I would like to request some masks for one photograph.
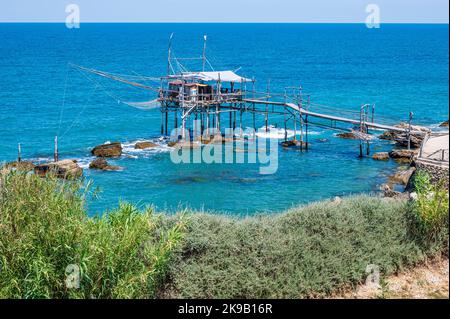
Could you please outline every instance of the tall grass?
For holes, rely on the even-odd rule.
[[[63,182],[52,179],[42,179],[33,175],[26,175],[19,173],[1,174],[0,186],[0,298],[153,298],[158,285],[164,278],[167,267],[175,247],[180,243],[185,227],[184,221],[180,218],[168,229],[160,228],[161,216],[155,215],[151,209],[141,212],[129,204],[121,204],[116,210],[109,212],[101,217],[89,218],[83,207],[84,196],[78,182]],[[74,276],[79,285],[70,284]]]

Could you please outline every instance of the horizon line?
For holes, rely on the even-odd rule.
[[[353,21],[345,22],[340,21],[332,22],[326,21],[320,22],[316,22],[308,21],[304,22],[300,21],[84,21],[79,24],[84,24],[88,23],[93,24],[110,24],[114,23],[119,24],[174,24],[178,23],[187,24],[365,24],[365,22],[351,22]],[[425,24],[448,25],[450,21],[444,22],[435,22],[413,21],[392,21],[388,22],[380,22],[380,25],[387,24]],[[60,24],[65,24],[65,21],[4,21],[0,20],[0,23],[19,23],[42,24],[48,23],[55,24],[62,23]]]

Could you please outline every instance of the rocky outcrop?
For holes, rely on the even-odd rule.
[[[441,127],[447,127],[448,129],[449,125],[449,120],[443,122],[438,126]]]
[[[307,145],[307,143],[303,141],[304,142],[297,140],[287,140],[282,142],[281,145],[286,148],[293,147],[306,147]]]
[[[335,136],[345,139],[358,139],[358,138],[354,133],[350,132],[347,132],[343,133],[339,133]]]
[[[401,170],[396,173],[392,176],[389,177],[390,182],[396,184],[400,184],[406,186],[407,186],[409,182],[411,177],[415,171],[416,169],[415,167],[411,167],[406,170]]]
[[[3,168],[9,170],[14,170],[26,172],[31,171],[33,170],[35,166],[36,165],[29,161],[17,161],[13,162],[10,162],[3,165]]]
[[[390,152],[389,151],[389,156],[394,159],[401,160],[411,161],[416,154],[418,153],[417,150],[398,149],[395,149]]]
[[[403,135],[398,135],[398,136],[395,140],[396,144],[403,147],[407,147],[409,142],[411,148],[420,148],[421,145],[424,138],[424,136],[415,135],[411,135],[408,143],[408,138],[406,134],[401,134]]]
[[[154,143],[148,141],[145,141],[141,142],[137,142],[134,147],[136,149],[143,149],[154,148],[158,147],[158,145]]]
[[[407,147],[408,145],[408,136],[405,132],[391,131],[387,131],[382,134],[378,137],[381,139],[395,141],[397,145]],[[412,125],[410,130],[418,132],[418,133],[411,134],[410,139],[410,146],[413,148],[419,148],[425,136],[425,134],[430,132],[430,129],[422,126]],[[400,128],[407,129],[409,128],[409,124],[403,122],[396,125],[395,126]]]
[[[398,132],[394,131],[386,131],[377,137],[380,139],[387,140],[395,140],[398,134]]]
[[[122,147],[120,142],[114,142],[112,143],[99,145],[93,148],[91,152],[94,156],[101,157],[118,157],[122,155]]]
[[[66,159],[68,160],[63,160],[56,162],[41,164],[34,167],[34,173],[40,176],[44,177],[50,174],[55,176],[59,178],[69,179],[73,179],[81,177],[83,175],[83,171],[81,167],[79,167],[76,160]]]
[[[385,161],[390,159],[389,153],[387,152],[379,152],[374,154],[373,154],[372,158],[375,160],[383,160]]]
[[[391,198],[399,196],[401,193],[397,191],[393,190],[392,189],[388,184],[385,184],[381,185],[380,189],[383,193],[384,198],[385,197],[389,197]]]
[[[92,169],[102,170],[107,171],[114,171],[123,169],[119,166],[109,165],[109,163],[103,158],[100,158],[96,159],[89,164],[89,168]]]
[[[176,141],[172,141],[168,142],[168,146],[171,147],[177,148],[192,149],[200,148],[201,147],[201,143],[199,142],[194,142],[181,140],[177,142]]]

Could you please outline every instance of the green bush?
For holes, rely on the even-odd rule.
[[[449,194],[448,189],[445,188],[443,180],[437,183],[431,183],[429,175],[425,171],[418,170],[414,176],[414,187],[417,197],[413,202],[412,206],[416,224],[416,232],[415,236],[422,239],[427,244],[448,244],[449,209]]]
[[[408,228],[409,210],[406,202],[367,196],[345,198],[341,203],[331,202],[323,202],[293,209],[283,214],[240,219],[203,214],[195,214],[191,216],[183,250],[177,256],[178,260],[170,264],[170,275],[166,285],[161,288],[159,293],[161,297],[190,298],[295,298],[324,297],[362,282],[367,276],[366,269],[369,264],[378,265],[384,276],[423,260],[425,256],[421,248],[411,236]]]
[[[130,204],[121,204],[119,208],[100,217],[88,218],[83,207],[84,195],[78,182],[62,182],[52,179],[42,179],[33,175],[26,175],[18,173],[0,175],[0,298],[143,298],[154,297],[156,287],[164,277],[172,253],[182,238],[185,225],[182,219],[177,220],[169,229],[160,228],[161,216],[154,215],[151,209],[141,212]],[[69,265],[80,271],[80,282],[79,289],[65,284],[73,273]]]

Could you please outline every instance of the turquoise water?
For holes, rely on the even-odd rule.
[[[106,141],[119,141],[130,146],[137,140],[159,138],[160,114],[157,110],[147,112],[117,103],[117,99],[128,101],[142,101],[154,98],[151,94],[105,80],[99,80],[97,87],[83,75],[67,66],[69,62],[117,73],[159,76],[166,72],[167,37],[174,31],[174,51],[177,56],[197,56],[201,54],[203,34],[208,34],[208,56],[216,69],[238,69],[241,75],[257,78],[259,90],[265,90],[267,78],[271,80],[271,91],[282,91],[285,86],[300,85],[311,95],[314,102],[355,111],[363,103],[376,103],[376,115],[391,119],[393,123],[407,119],[409,111],[414,112],[414,123],[433,126],[448,118],[448,25],[382,25],[380,29],[368,29],[363,25],[305,24],[82,24],[80,29],[66,29],[63,24],[0,24],[0,161],[15,160],[18,142],[22,143],[23,157],[44,161],[52,156],[53,136],[58,133],[61,158],[77,158],[84,167],[91,160],[89,149]],[[110,162],[125,168],[118,172],[102,172],[85,170],[85,176],[101,189],[100,197],[87,203],[92,215],[116,206],[119,200],[131,201],[141,206],[152,204],[167,210],[188,206],[193,208],[243,214],[265,211],[278,211],[297,204],[339,195],[374,191],[396,167],[395,162],[378,162],[368,158],[358,159],[358,142],[334,138],[335,132],[312,126],[310,138],[311,148],[306,152],[279,149],[279,170],[273,175],[259,175],[259,165],[207,164],[176,165],[172,163],[168,152],[163,148],[151,151],[133,152],[132,147],[125,147],[125,156]],[[372,146],[372,151],[388,150],[392,147],[388,142],[376,140]],[[269,123],[282,125],[279,118],[274,117]],[[264,117],[257,118],[259,127],[263,125]]]

